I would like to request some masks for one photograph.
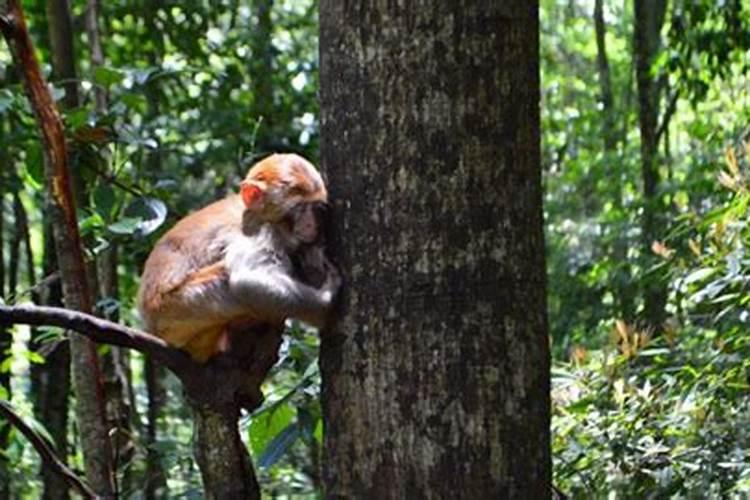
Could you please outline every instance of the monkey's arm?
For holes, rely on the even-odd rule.
[[[282,269],[270,267],[243,268],[231,273],[229,280],[229,285],[233,295],[255,311],[258,316],[264,318],[268,317],[282,320],[290,317],[298,319],[317,327],[324,326],[331,306],[341,283],[340,276],[335,268],[329,267],[326,271],[326,280],[320,289],[314,288],[291,277]]]

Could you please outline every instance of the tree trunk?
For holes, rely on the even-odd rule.
[[[193,445],[195,456],[200,468],[204,489],[204,495],[207,500],[220,499],[240,499],[249,500],[260,499],[258,483],[246,448],[239,434],[237,408],[232,405],[226,408],[221,408],[196,402],[190,402],[193,411],[194,427]]]
[[[10,469],[6,453],[10,442],[9,440],[11,428],[8,424],[0,425],[0,500],[11,499]],[[7,174],[0,171],[0,302],[4,302],[6,297],[5,290],[6,273],[5,268],[5,260],[4,211],[5,186]],[[0,362],[4,361],[10,349],[13,339],[9,326],[0,324]],[[0,372],[0,391],[4,399],[11,400],[10,371]]]
[[[651,268],[656,261],[651,246],[654,241],[663,238],[665,205],[661,200],[658,155],[658,120],[661,98],[661,90],[659,84],[651,71],[652,65],[661,47],[661,31],[666,11],[666,0],[635,0],[634,52],[639,106],[639,122],[641,142],[641,171],[643,186],[643,208],[642,227],[643,249],[644,254],[643,265],[645,269]],[[646,276],[644,280],[644,315],[648,326],[655,330],[660,330],[665,318],[666,288],[659,276]]]
[[[69,343],[65,341],[49,344],[40,345],[36,338],[37,334],[32,336],[31,349],[46,352],[44,365],[31,364],[32,392],[35,396],[34,405],[37,420],[44,423],[52,438],[59,457],[65,461],[69,450],[67,433],[70,385],[70,354]],[[43,500],[67,500],[69,496],[69,485],[47,464],[42,464]],[[59,272],[55,255],[53,229],[48,216],[45,211],[44,234],[44,251],[43,266],[44,276],[49,276]],[[62,306],[62,289],[59,279],[48,286],[41,295],[40,303],[51,306]]]
[[[617,146],[617,137],[615,131],[615,126],[616,116],[614,104],[614,97],[612,87],[611,75],[606,47],[606,26],[603,9],[603,0],[595,0],[594,15],[597,50],[597,64],[598,74],[601,91],[602,115],[603,113],[602,128],[602,136],[604,141],[605,151],[610,152],[615,151]]]
[[[609,60],[606,45],[606,24],[604,16],[603,0],[595,0],[594,17],[597,51],[597,66],[603,117],[601,134],[603,143],[603,158],[605,171],[609,171],[614,181],[611,186],[611,199],[616,211],[623,213],[623,198],[622,187],[626,182],[622,159],[618,154],[618,145],[621,140],[621,128],[617,128],[617,119],[619,115],[615,102]],[[612,238],[611,257],[617,269],[617,276],[612,284],[616,295],[616,313],[629,322],[634,318],[634,297],[630,266],[627,256],[628,246],[628,223],[625,219],[622,224],[612,228],[613,234]]]
[[[132,424],[134,411],[133,405],[134,399],[130,366],[130,350],[112,346],[101,356],[104,379],[108,427],[116,430],[113,436],[116,466],[123,471],[120,490],[131,491],[138,487],[133,476],[134,467],[129,466],[135,452],[134,431]],[[113,309],[99,311],[101,316],[115,322],[119,321],[119,281],[117,273],[119,252],[116,242],[112,242],[96,256],[96,273],[98,284],[98,302],[105,301],[113,304]],[[98,0],[88,0],[86,14],[86,31],[89,42],[91,65],[95,69],[104,65],[104,57],[99,26],[100,5]],[[104,116],[107,112],[107,90],[97,85],[94,89],[95,107],[98,116]],[[100,165],[100,171],[109,171],[110,156],[108,150],[101,150],[96,160]]]
[[[249,58],[249,73],[252,77],[253,89],[253,103],[252,112],[257,120],[262,120],[256,139],[256,149],[253,153],[260,154],[273,151],[279,136],[273,132],[275,127],[273,120],[277,106],[274,102],[273,81],[273,62],[274,58],[272,13],[274,0],[254,0],[253,5],[257,21],[249,36],[254,57]]]
[[[163,386],[164,368],[147,355],[144,359],[144,370],[148,397],[146,439],[147,452],[146,463],[146,478],[144,495],[147,500],[166,497],[167,491],[166,475],[161,464],[161,457],[157,447],[158,437],[158,427],[159,417],[166,401],[166,394]]]
[[[538,3],[534,1],[401,3],[324,0],[320,3],[321,51],[322,164],[328,174],[336,221],[330,243],[347,277],[339,323],[322,335],[321,363],[326,431],[324,480],[327,498],[546,498],[550,495],[549,406],[549,364],[539,139],[539,46]]]
[[[69,160],[62,122],[46,83],[41,73],[28,32],[19,0],[7,0],[7,7],[0,25],[21,74],[40,132],[43,143],[45,174],[48,190],[48,212],[55,227],[55,245],[61,278],[65,305],[70,308],[87,312],[91,310],[91,297],[87,280],[70,177]],[[79,428],[87,477],[90,484],[97,494],[106,497],[113,496],[113,482],[112,457],[104,413],[102,381],[94,344],[80,335],[72,335],[70,339],[73,364],[74,383],[77,396],[77,423]],[[50,17],[49,21],[52,25],[56,21]]]
[[[166,402],[166,392],[164,386],[165,369],[149,357],[144,357],[144,368],[148,395],[146,441],[147,452],[146,463],[146,470],[145,499],[150,500],[156,498],[166,498],[169,494],[165,471],[162,466],[161,454],[157,445],[159,438],[159,417],[162,412]],[[158,11],[162,6],[161,0],[147,0],[144,4],[144,9],[142,13],[143,22],[152,38],[145,55],[149,65],[153,67],[160,67],[164,51],[164,35],[155,24],[153,13]],[[145,91],[147,102],[147,117],[148,121],[156,120],[160,114],[160,102],[162,94],[159,87],[161,81],[156,79],[148,82]],[[163,156],[161,148],[157,147],[147,152],[145,163],[151,175],[156,175],[163,170]]]

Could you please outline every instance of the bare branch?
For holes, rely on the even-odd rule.
[[[185,352],[171,347],[164,341],[147,333],[88,314],[63,308],[31,305],[20,305],[14,306],[0,305],[0,324],[24,324],[38,326],[56,326],[73,330],[86,336],[96,342],[114,345],[134,349],[151,356],[178,375],[195,364]]]
[[[0,415],[2,415],[28,439],[37,451],[45,463],[60,476],[75,490],[84,498],[93,500],[96,496],[89,486],[70,469],[66,465],[57,455],[50,444],[39,433],[35,431],[16,413],[8,402],[0,400]]]

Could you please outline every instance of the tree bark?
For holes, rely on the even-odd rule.
[[[124,491],[131,491],[140,486],[135,483],[133,472],[135,468],[129,466],[136,448],[133,439],[134,401],[129,350],[117,347],[112,347],[101,356],[104,379],[108,427],[116,430],[112,439],[117,460],[115,466],[123,470],[120,489]],[[118,304],[113,310],[100,311],[102,316],[114,322],[119,321],[119,281],[117,271],[119,256],[118,247],[116,241],[112,241],[96,255],[96,273],[98,284],[97,302],[106,301]],[[104,65],[104,56],[99,25],[100,5],[99,0],[88,0],[86,14],[86,31],[89,44],[91,65],[94,70]],[[95,86],[94,91],[96,114],[101,117],[107,114],[107,90],[100,86]],[[105,148],[94,161],[99,163],[102,171],[109,171],[110,154]]]
[[[613,177],[611,200],[617,212],[623,212],[623,198],[622,187],[626,180],[623,177],[622,159],[618,156],[618,146],[622,135],[617,125],[618,112],[616,107],[609,61],[606,44],[606,24],[604,16],[603,0],[595,0],[594,17],[597,51],[597,67],[600,86],[600,98],[602,106],[602,135],[605,168]],[[630,265],[627,258],[628,244],[628,224],[626,219],[622,224],[611,229],[616,232],[612,238],[612,259],[617,269],[617,277],[614,281],[615,298],[618,314],[628,322],[632,321],[634,316],[634,292],[632,284]]]
[[[161,454],[157,445],[159,438],[159,419],[166,402],[166,392],[164,386],[165,371],[161,365],[150,357],[144,357],[144,368],[148,397],[147,409],[146,438],[147,455],[146,460],[146,481],[144,494],[147,500],[158,498],[166,498],[169,493],[165,472],[162,466]],[[152,39],[145,55],[150,66],[155,67],[160,66],[164,53],[164,35],[157,27],[154,21],[153,13],[158,11],[162,6],[161,0],[149,0],[144,3],[142,14],[143,21]],[[159,87],[160,81],[154,80],[147,83],[145,94],[147,101],[147,117],[150,122],[154,120],[160,115],[160,103],[162,94]],[[145,163],[151,175],[156,175],[163,170],[163,154],[161,148],[157,147],[146,153]]]
[[[69,343],[65,341],[42,345],[37,341],[38,330],[32,330],[31,349],[45,353],[45,364],[31,364],[32,390],[34,397],[35,415],[39,421],[44,423],[62,460],[67,458],[69,449],[67,433],[70,385],[70,354]],[[42,464],[43,500],[65,500],[69,498],[68,485],[46,464]],[[46,212],[44,218],[44,250],[43,265],[44,277],[59,272],[55,255],[53,229]],[[50,306],[62,306],[62,287],[58,280],[46,287],[40,298],[40,303]]]
[[[252,111],[257,120],[262,120],[256,139],[256,149],[253,153],[260,154],[273,151],[274,145],[278,140],[279,135],[274,133],[275,125],[273,121],[275,114],[276,105],[274,101],[273,82],[273,62],[274,58],[273,35],[273,24],[271,16],[275,0],[255,0],[253,4],[257,21],[249,34],[253,55],[249,60],[249,73],[252,77],[253,89],[253,104]]]
[[[604,17],[603,4],[603,0],[595,0],[594,13],[597,53],[597,67],[600,86],[600,97],[602,105],[602,112],[603,116],[602,125],[602,135],[606,152],[611,152],[616,150],[617,146],[617,137],[615,131],[615,122],[616,116],[615,112],[614,99],[609,61],[606,46],[606,25]]]
[[[159,430],[158,428],[159,418],[166,401],[165,390],[163,386],[164,370],[162,366],[147,355],[144,359],[144,370],[148,397],[147,410],[146,437],[147,454],[146,459],[146,478],[144,495],[147,500],[164,497],[167,493],[167,486],[166,475],[161,464],[161,457],[157,447]]]
[[[0,500],[11,499],[10,469],[6,454],[10,441],[10,426],[0,426]],[[4,207],[5,193],[4,189],[6,176],[5,172],[0,172],[0,208],[0,303],[4,302],[6,297],[5,292],[6,270],[5,262]],[[13,338],[8,326],[0,324],[0,362],[4,360],[11,347]],[[0,388],[7,399],[11,399],[10,371],[0,372]]]
[[[654,61],[661,48],[661,31],[666,11],[666,0],[635,0],[634,53],[638,94],[641,161],[641,173],[643,185],[643,203],[642,232],[644,259],[643,265],[645,269],[651,268],[655,263],[656,258],[651,249],[652,243],[663,238],[665,205],[661,200],[658,155],[658,118],[660,109],[661,93],[660,85],[651,70]],[[647,325],[655,331],[659,331],[665,319],[666,289],[660,277],[651,275],[644,278],[644,314]]]
[[[64,107],[69,109],[77,107],[79,103],[78,84],[74,55],[72,20],[70,16],[69,0],[47,0],[46,5],[46,10],[51,51],[53,72],[54,79],[59,80],[60,85],[65,89],[65,95],[62,102]]]
[[[20,4],[18,0],[7,0],[7,8],[3,13],[0,25],[23,78],[24,84],[42,137],[48,193],[48,212],[55,227],[55,245],[62,282],[64,301],[68,308],[83,311],[91,311],[91,296],[88,286],[70,179],[68,154],[62,122],[39,67]],[[113,496],[112,456],[104,414],[102,381],[94,344],[87,339],[74,335],[70,339],[73,362],[73,376],[77,397],[77,423],[79,427],[87,477],[92,488],[100,495],[106,497]]]
[[[330,241],[347,279],[338,324],[322,335],[321,361],[325,426],[325,486],[327,498],[546,498],[550,495],[549,406],[549,365],[539,140],[539,49],[538,2],[525,0],[486,3],[477,1],[437,2],[429,4],[324,0],[320,2],[321,52],[322,164],[329,177],[335,224]]]
[[[239,434],[237,408],[233,406],[221,408],[192,401],[191,406],[193,411],[194,427],[193,445],[195,456],[200,468],[206,500],[231,499],[244,499],[249,500],[260,499],[259,486],[246,448]]]

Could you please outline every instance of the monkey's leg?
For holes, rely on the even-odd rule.
[[[228,344],[226,340],[227,336],[225,329],[223,327],[219,328],[213,328],[197,332],[189,342],[185,345],[182,348],[190,353],[193,358],[198,362],[203,363],[217,354],[226,350]]]
[[[196,360],[204,361],[218,352],[226,349],[226,326],[239,314],[228,292],[227,278],[223,265],[215,264],[198,270],[168,292],[156,315],[158,335],[170,344],[184,349],[191,353]]]

